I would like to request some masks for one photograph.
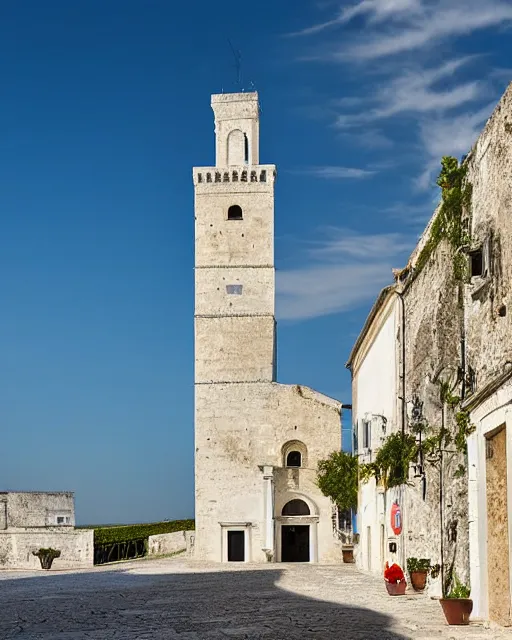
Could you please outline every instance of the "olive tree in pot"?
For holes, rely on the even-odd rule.
[[[350,516],[356,510],[358,497],[358,458],[350,453],[342,451],[333,451],[327,459],[318,461],[317,476],[317,484],[323,494],[331,499],[339,511],[349,512]],[[354,563],[353,551],[354,541],[358,538],[351,531],[337,531],[342,543],[342,553],[344,563]]]
[[[51,548],[41,548],[37,551],[32,552],[34,556],[39,557],[40,563],[42,568],[46,570],[50,570],[54,559],[61,557],[61,551]]]

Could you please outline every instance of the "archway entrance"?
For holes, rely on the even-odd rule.
[[[282,547],[281,552],[281,562],[310,562],[310,525],[282,525],[281,532]]]
[[[306,502],[300,499],[292,499],[283,506],[281,516],[286,518],[286,524],[283,523],[281,527],[281,562],[310,562],[310,525],[303,523],[304,516],[310,516],[310,509]]]

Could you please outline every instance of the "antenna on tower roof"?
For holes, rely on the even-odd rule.
[[[235,59],[236,79],[236,84],[241,92],[244,91],[242,86],[241,63],[241,51],[235,49],[230,39],[228,37],[228,42],[231,48],[233,55]]]

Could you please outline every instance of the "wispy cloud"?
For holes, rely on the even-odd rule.
[[[467,65],[474,57],[467,56],[446,62],[439,66],[425,69],[417,68],[406,70],[393,80],[384,82],[367,100],[377,106],[352,113],[339,114],[336,120],[336,126],[343,128],[392,117],[402,113],[426,113],[434,111],[440,112],[449,110],[480,98],[482,89],[481,83],[477,81],[468,82],[450,87],[436,88],[436,84],[454,75],[463,65]]]
[[[477,139],[484,123],[490,116],[495,106],[494,102],[473,112],[460,114],[456,116],[434,118],[423,121],[420,125],[420,138],[427,155],[426,167],[416,181],[417,186],[421,189],[426,189],[433,184],[435,172],[438,168],[440,156],[451,155],[459,157],[467,153]]]
[[[397,233],[390,233],[365,235],[348,229],[330,227],[323,230],[326,239],[311,244],[303,256],[313,260],[308,267],[277,271],[277,314],[280,319],[299,320],[327,315],[352,309],[372,299],[381,288],[392,281],[392,268],[395,261],[403,254],[407,254],[414,245],[414,239]]]
[[[343,25],[358,16],[364,16],[367,21],[367,26],[362,37],[355,40],[349,39],[332,51],[328,56],[335,59],[347,59],[368,60],[400,54],[421,49],[436,42],[470,34],[475,31],[497,26],[512,20],[512,5],[506,0],[467,0],[461,1],[443,0],[364,0],[360,3],[341,9],[331,20],[305,28],[295,34],[304,36],[316,34],[329,28]],[[384,23],[385,29],[380,28]]]
[[[413,14],[422,11],[421,0],[364,0],[354,5],[341,9],[337,15],[332,19],[303,29],[288,35],[293,36],[302,36],[313,35],[334,27],[350,22],[353,18],[363,15],[368,16],[370,22],[379,22],[390,17],[395,19],[404,13]]]
[[[306,174],[321,178],[334,180],[343,179],[360,179],[369,177],[377,173],[374,170],[348,167],[338,166],[322,166],[320,167],[312,167],[304,169],[293,170],[292,173]]]

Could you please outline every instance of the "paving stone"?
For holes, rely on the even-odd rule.
[[[359,572],[353,565],[332,566],[301,564],[248,565],[244,564],[216,565],[204,564],[179,558],[145,560],[95,568],[87,571],[15,572],[0,572],[0,640],[77,640],[290,640],[305,639],[338,640],[433,640],[475,640],[512,638],[512,631],[473,624],[468,627],[447,627],[439,603],[425,595],[409,594],[403,597],[388,597],[382,580]]]

